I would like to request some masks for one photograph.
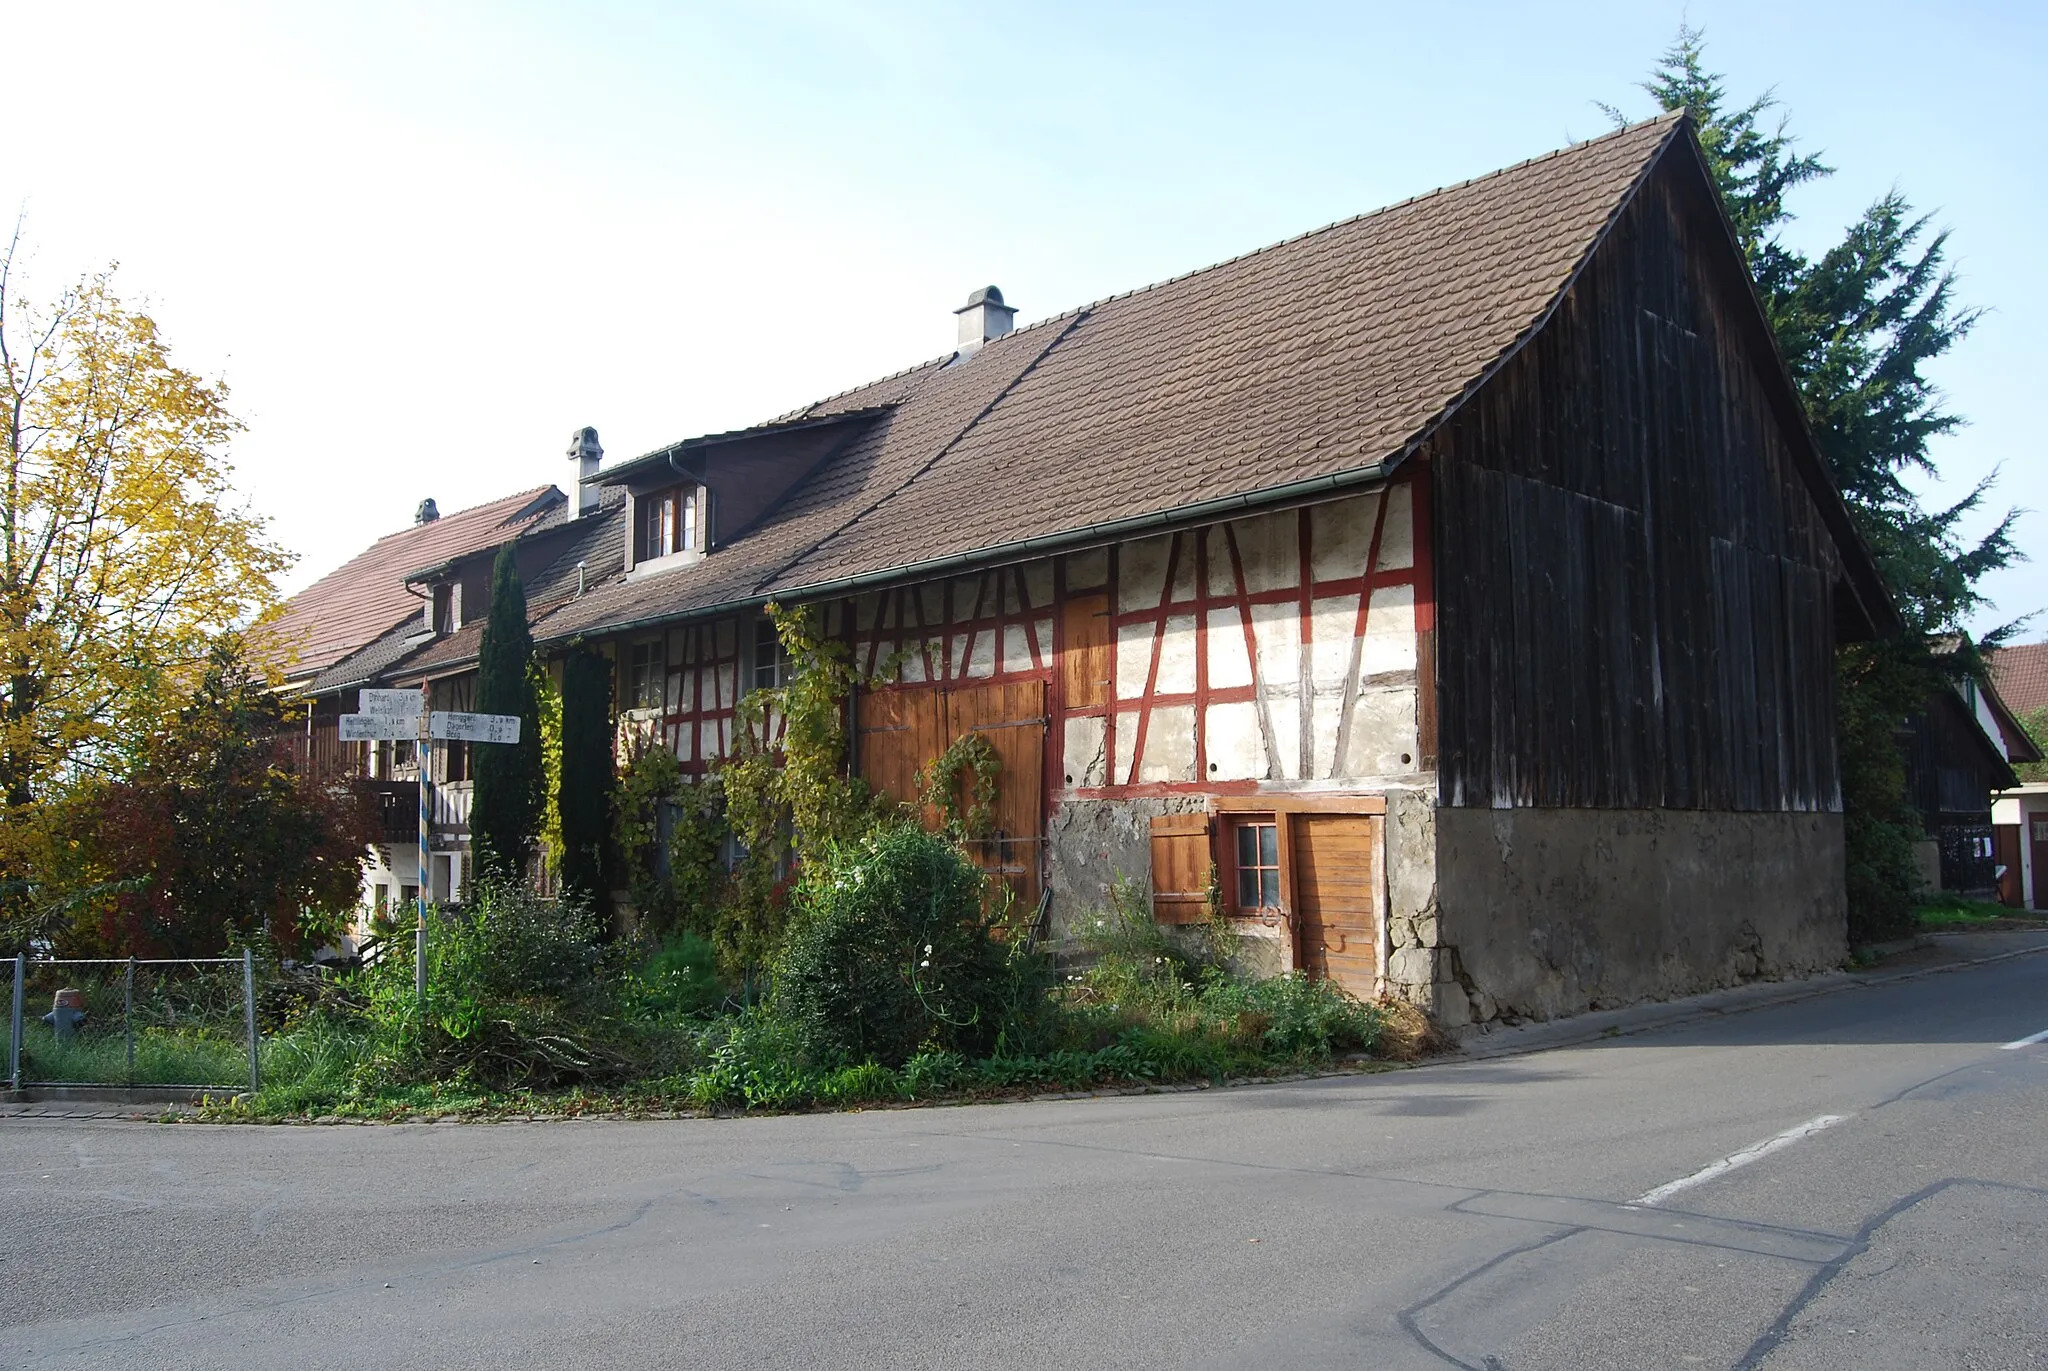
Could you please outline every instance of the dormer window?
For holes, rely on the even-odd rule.
[[[679,485],[637,497],[634,562],[642,563],[679,553],[698,551],[702,546],[702,501],[700,488],[695,485]]]
[[[451,581],[435,585],[431,592],[432,631],[437,634],[450,633],[462,626],[463,621],[460,583]]]

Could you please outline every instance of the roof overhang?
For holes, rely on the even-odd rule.
[[[1057,532],[820,582],[782,586],[685,610],[650,614],[536,639],[536,647],[559,646],[582,638],[632,632],[655,626],[717,615],[785,599],[817,599],[899,582],[923,580],[972,568],[1006,565],[1053,554],[1077,551],[1147,534],[1168,532],[1254,511],[1316,503],[1384,485],[1417,444],[1410,443],[1400,453],[1348,471],[1112,521],[1104,521]]]
[[[688,438],[602,470],[582,483],[606,486],[625,484],[677,469],[676,464],[691,454],[712,448],[808,430],[870,421],[893,409],[894,405],[878,405],[820,416],[803,417],[736,430]]]

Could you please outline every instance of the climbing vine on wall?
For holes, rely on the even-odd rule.
[[[651,932],[665,933],[679,927],[708,933],[724,894],[725,878],[721,859],[728,830],[724,780],[717,774],[695,784],[686,779],[673,752],[657,742],[644,742],[634,751],[620,779],[615,801],[614,831],[633,903]],[[668,834],[663,846],[664,815]]]
[[[562,721],[560,693],[546,666],[537,656],[529,668],[537,703],[545,789],[540,844],[549,872],[559,872],[563,854],[559,800],[562,754]]]
[[[994,746],[980,733],[968,732],[953,741],[942,753],[918,773],[921,801],[940,811],[946,830],[957,838],[971,840],[988,838],[995,828],[995,807],[1002,761]],[[967,802],[962,806],[962,785],[971,778]]]
[[[824,637],[815,608],[784,608],[771,602],[765,609],[775,626],[787,664],[786,680],[778,687],[756,689],[740,700],[733,750],[719,769],[730,830],[743,849],[712,936],[727,969],[743,975],[766,964],[780,942],[791,863],[817,862],[835,845],[862,836],[887,816],[888,808],[862,779],[847,774],[849,745],[847,703],[861,679],[844,644]]]

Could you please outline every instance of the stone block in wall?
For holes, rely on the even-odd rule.
[[[1405,988],[1428,987],[1437,981],[1439,959],[1436,949],[1417,946],[1397,948],[1390,957],[1388,967],[1389,984]]]
[[[1472,1003],[1465,988],[1456,981],[1443,981],[1433,984],[1429,1008],[1432,1017],[1443,1027],[1455,1029],[1473,1023]]]

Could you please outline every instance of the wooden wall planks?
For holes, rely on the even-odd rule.
[[[1730,312],[1752,308],[1713,254],[1733,254],[1697,175],[1673,159],[1644,186],[1550,322],[1429,443],[1438,624],[1437,732],[1441,802],[1456,806],[1668,807],[1759,811],[1839,809],[1834,727],[1831,596],[1842,562],[1800,473],[1759,371],[1777,361],[1751,353]]]

